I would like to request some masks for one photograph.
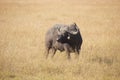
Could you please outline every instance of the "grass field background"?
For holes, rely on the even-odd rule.
[[[81,0],[26,0],[0,0],[0,80],[120,80],[120,1],[118,0]],[[69,24],[73,23],[74,21],[78,25],[82,35],[83,41],[81,52],[78,60],[75,59],[75,54],[71,54],[72,59],[69,62],[66,58],[65,52],[61,53],[58,51],[52,60],[49,55],[49,57],[46,61],[44,52],[45,51],[44,47],[44,43],[45,32],[56,23]]]

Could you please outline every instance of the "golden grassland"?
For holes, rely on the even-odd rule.
[[[97,0],[91,1],[93,0],[63,0],[65,1],[59,0],[36,0],[36,2],[33,0],[26,1],[24,0],[1,0],[0,3],[0,80],[120,80],[120,0],[105,0],[101,1]],[[45,32],[56,23],[69,24],[74,23],[72,22],[76,22],[80,29],[83,38],[83,42],[81,52],[78,60],[75,59],[75,54],[71,54],[72,59],[70,61],[66,59],[66,55],[65,52],[60,53],[59,50],[56,54],[52,60],[50,57],[46,60],[44,56],[44,43]]]

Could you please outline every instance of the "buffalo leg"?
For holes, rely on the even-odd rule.
[[[66,58],[71,59],[70,52],[68,50],[67,53],[68,57]]]
[[[64,44],[64,48],[67,54],[67,58],[70,59],[71,58],[70,55],[69,47],[71,47],[67,44]]]
[[[75,59],[78,59],[79,57],[79,50],[77,48],[75,51],[76,56]]]
[[[52,53],[52,58],[53,58],[56,52],[56,49],[54,47],[52,50],[53,55]]]
[[[46,59],[47,59],[49,54],[50,48],[47,48],[46,51]]]

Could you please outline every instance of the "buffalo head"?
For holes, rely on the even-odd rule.
[[[60,42],[64,43],[71,39],[71,36],[77,35],[79,31],[78,27],[77,27],[76,23],[74,23],[68,26],[63,27],[58,29],[58,36],[57,41]]]

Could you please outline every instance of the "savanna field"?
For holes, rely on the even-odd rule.
[[[120,80],[120,1],[118,0],[62,0],[25,0],[0,0],[0,80]],[[57,51],[57,52],[53,59],[51,59],[51,53],[46,61],[45,56],[45,45],[44,47],[45,39],[45,34],[48,29],[57,23],[66,24],[70,24],[74,22],[76,22],[80,29],[83,40],[83,42],[79,57],[79,59],[75,59],[75,53],[71,54],[72,60],[67,60],[66,52],[62,52]]]

